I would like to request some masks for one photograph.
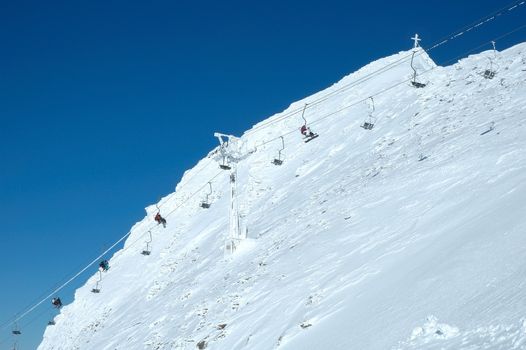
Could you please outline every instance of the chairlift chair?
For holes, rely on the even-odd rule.
[[[364,122],[361,126],[363,129],[368,130],[372,130],[376,122],[376,118],[377,119],[373,114],[375,110],[374,100],[373,97],[370,97],[371,101],[370,107],[370,111],[368,116]]]
[[[494,69],[494,62],[492,58],[488,56],[489,64],[483,73],[483,77],[486,79],[492,79],[495,77],[496,73],[496,69]],[[492,41],[494,56],[493,58],[496,59],[496,52],[495,41]]]
[[[233,135],[229,135],[216,132],[213,136],[218,138],[220,145],[219,149],[216,150],[215,153],[219,152],[222,157],[222,161],[220,165],[219,163],[219,168],[223,170],[231,170],[232,168],[229,163],[236,162],[236,158],[232,155],[230,149],[229,151],[229,146],[230,142],[234,142],[234,147],[239,139]],[[224,138],[228,139],[225,142]]]
[[[222,164],[219,165],[220,169],[225,170],[229,170],[232,168],[226,163],[226,159],[223,155],[223,159]]]
[[[411,60],[411,68],[412,68],[414,72],[413,75],[413,79],[411,82],[412,86],[416,88],[423,88],[427,85],[417,81],[417,72],[414,66],[413,65],[414,56],[416,52],[417,51],[413,51],[412,57]]]
[[[365,121],[363,125],[360,126],[366,130],[372,130],[374,126],[374,122],[371,122]]]
[[[12,334],[15,335],[20,335],[21,333],[21,331],[19,327],[17,322],[15,321],[12,331]]]
[[[149,235],[149,239],[150,240],[146,241],[146,249],[141,252],[141,254],[146,256],[150,255],[151,251],[149,248],[150,243],[154,240],[153,239],[151,231],[150,230],[148,231]]]
[[[108,261],[106,260],[102,260],[99,264],[99,271],[103,272],[107,272],[108,271],[110,267]]]
[[[167,222],[165,218],[161,215],[161,212],[158,204],[156,204],[157,212],[157,213],[154,218],[158,225],[162,224],[163,228],[166,228]]]
[[[205,200],[200,203],[200,207],[206,209],[210,208],[211,204],[209,201],[209,197],[212,193],[212,186],[211,182],[208,182],[209,186],[209,193],[206,194]]]
[[[486,69],[483,74],[483,77],[487,79],[493,79],[495,77],[496,73],[496,72],[489,69]]]
[[[490,62],[482,74],[482,76],[486,79],[493,79],[496,75],[496,69],[494,68],[494,64],[491,58],[488,58]]]
[[[91,291],[91,292],[96,294],[100,293],[99,284],[101,282],[102,278],[102,273],[99,269],[98,273],[99,271],[99,278],[97,282],[96,283],[95,289],[94,287]]]
[[[304,115],[308,104],[306,103],[302,112],[302,119],[304,120],[304,124],[301,129],[303,129],[305,129],[305,133],[302,131],[303,136],[304,134],[304,139],[303,137],[305,143],[309,142],[319,136],[317,133],[312,132],[308,126],[307,120],[306,119]],[[307,135],[306,133],[307,131],[308,133]]]
[[[280,137],[282,141],[282,147],[278,152],[278,158],[273,159],[272,164],[279,166],[283,164],[283,160],[281,158],[281,152],[284,150],[285,146],[284,142],[284,138],[285,137],[281,136]]]
[[[411,82],[414,87],[417,88],[423,88],[427,85],[416,81],[413,81]]]
[[[307,143],[316,138],[319,136],[318,134],[311,131],[311,134],[306,136],[304,139],[304,142]]]

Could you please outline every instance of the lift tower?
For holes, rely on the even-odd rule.
[[[214,136],[218,138],[220,145],[219,152],[222,162],[219,167],[224,170],[229,170],[230,174],[229,178],[230,182],[230,198],[229,221],[229,235],[225,245],[225,251],[232,254],[241,240],[246,238],[246,234],[242,233],[240,228],[239,205],[239,198],[237,188],[237,164],[240,160],[245,158],[241,151],[241,146],[239,138],[229,135],[215,132]]]

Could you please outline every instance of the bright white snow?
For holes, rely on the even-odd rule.
[[[157,208],[147,207],[148,217],[135,225],[124,249],[116,253],[110,261],[111,268],[103,277],[100,294],[90,293],[98,277],[94,274],[56,318],[56,326],[47,327],[40,350],[107,349],[303,349],[449,349],[526,349],[525,245],[526,221],[526,43],[497,54],[499,70],[492,81],[481,77],[492,51],[469,57],[450,67],[437,67],[420,78],[428,87],[418,90],[405,83],[374,98],[377,123],[371,132],[359,127],[370,111],[366,101],[310,125],[321,136],[305,145],[298,131],[286,136],[283,166],[271,165],[281,146],[280,140],[258,147],[265,141],[299,128],[303,124],[300,114],[248,132],[242,137],[248,149],[257,147],[257,151],[238,164],[239,207],[242,227],[248,229],[248,237],[233,256],[225,255],[224,246],[229,224],[229,172],[220,170],[215,160],[206,158],[186,173],[176,191],[159,202],[168,222],[168,228],[154,227],[151,256],[141,256]],[[412,71],[407,62],[307,109],[305,115],[309,123],[411,77]],[[374,62],[322,92],[292,104],[286,114],[409,54],[403,52]],[[211,209],[203,209],[198,206],[208,191],[207,182],[214,177]],[[435,66],[426,54],[415,58],[419,72]],[[280,113],[263,122],[259,126],[280,118]]]

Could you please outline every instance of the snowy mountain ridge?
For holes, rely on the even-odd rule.
[[[393,64],[411,53],[401,52],[368,65],[325,90],[292,104],[288,109],[256,125],[241,138],[247,149],[256,150],[238,163],[237,182],[241,227],[249,234],[233,255],[225,254],[224,247],[229,230],[230,182],[228,171],[219,170],[216,159],[206,157],[184,175],[175,192],[157,203],[168,222],[166,230],[152,221],[158,207],[148,206],[146,218],[134,226],[125,246],[110,259],[111,270],[103,274],[99,294],[90,293],[99,278],[96,273],[75,294],[75,302],[62,308],[55,325],[47,328],[39,350],[108,349],[526,349],[526,315],[524,245],[526,194],[526,98],[526,43],[497,54],[498,71],[492,80],[481,76],[488,65],[489,52],[470,56],[449,67],[437,67],[425,53],[414,57],[417,71],[431,70],[418,78],[428,86],[417,90],[407,81],[414,73],[406,59],[401,65]],[[312,104],[304,112],[309,125],[321,136],[305,144],[298,130],[303,123],[300,110],[306,103]],[[283,166],[271,165],[282,146],[279,136],[284,135]],[[371,112],[376,121],[372,131],[359,128]],[[205,198],[211,181],[210,209],[199,208],[199,202]],[[152,229],[151,255],[141,255]],[[368,102],[354,103],[374,95],[374,112]],[[316,101],[339,90],[321,103]]]

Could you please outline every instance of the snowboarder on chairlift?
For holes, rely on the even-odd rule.
[[[51,301],[54,306],[54,307],[59,308],[63,307],[62,306],[62,302],[61,302],[60,298],[56,297],[58,298],[53,298],[52,301]]]
[[[162,224],[165,229],[166,227],[167,222],[160,214],[160,212],[158,212],[155,217],[155,221],[159,224]]]
[[[300,130],[302,134],[303,135],[307,138],[309,138],[315,136],[313,132],[310,129],[310,128],[305,125],[303,125]]]
[[[99,263],[99,270],[102,272],[104,272],[109,270],[109,264],[107,260],[104,260]]]

